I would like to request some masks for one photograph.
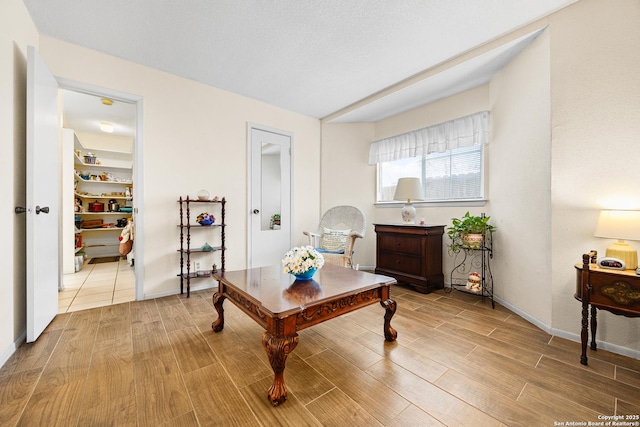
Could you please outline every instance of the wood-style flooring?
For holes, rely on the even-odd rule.
[[[261,342],[262,329],[227,300],[225,304],[225,329],[217,334],[210,329],[216,314],[212,305],[213,290],[193,292],[190,299],[178,295],[152,300],[138,301],[58,315],[36,343],[22,345],[0,370],[0,426],[280,426],[556,426],[579,422],[597,422],[599,415],[640,415],[640,361],[605,351],[589,352],[589,367],[579,364],[580,344],[548,335],[498,304],[494,311],[488,302],[462,292],[421,294],[397,285],[391,291],[399,307],[391,323],[398,332],[397,342],[388,343],[383,340],[383,308],[377,304],[302,331],[297,348],[288,356],[285,376],[290,398],[281,406],[272,408],[265,395],[274,377]]]

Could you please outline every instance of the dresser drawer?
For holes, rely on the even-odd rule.
[[[379,251],[388,251],[400,253],[413,254],[411,255],[421,254],[422,237],[418,236],[412,236],[389,234],[380,234],[378,237]]]
[[[421,257],[409,256],[397,253],[385,252],[378,252],[378,268],[391,270],[413,275],[421,275],[422,271]]]

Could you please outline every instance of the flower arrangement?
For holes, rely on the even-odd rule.
[[[311,246],[304,246],[300,247],[295,247],[286,253],[282,259],[283,271],[286,274],[290,273],[296,275],[320,268],[324,265],[324,259],[321,253],[320,253]]]
[[[214,223],[215,219],[214,215],[210,214],[206,212],[202,212],[197,218],[197,222],[202,225],[210,225]]]

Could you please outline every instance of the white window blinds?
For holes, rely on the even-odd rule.
[[[448,151],[485,144],[488,142],[488,121],[489,111],[483,111],[471,115],[399,135],[372,142],[370,149],[369,164],[373,164],[398,160],[408,158],[418,157],[433,153],[442,153]]]

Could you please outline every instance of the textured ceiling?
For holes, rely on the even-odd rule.
[[[316,118],[323,118],[373,94],[569,4],[577,0],[256,0],[110,0],[23,0],[41,34],[69,42],[259,100]]]

